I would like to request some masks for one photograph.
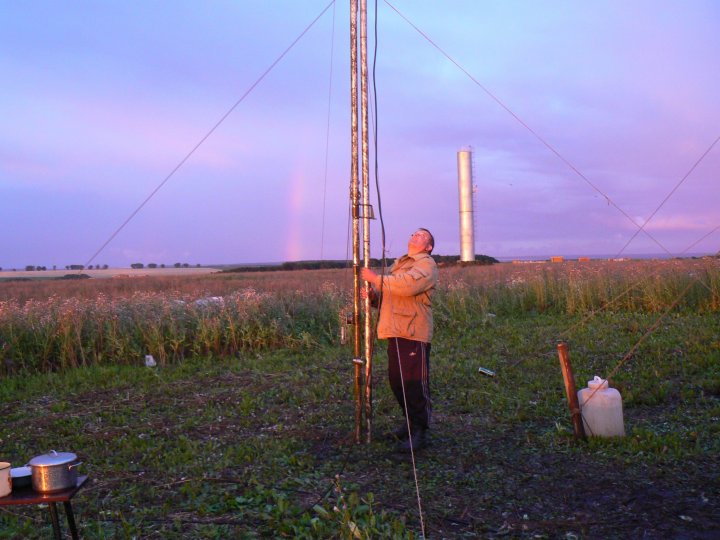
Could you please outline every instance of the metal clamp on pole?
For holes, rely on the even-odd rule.
[[[374,220],[376,219],[374,213],[373,206],[370,204],[366,204],[360,203],[359,208],[361,211],[359,217]]]

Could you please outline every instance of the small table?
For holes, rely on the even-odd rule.
[[[48,504],[55,538],[61,540],[62,537],[56,503],[61,502],[63,503],[68,524],[73,540],[77,540],[79,537],[71,505],[71,499],[87,481],[88,475],[78,476],[76,486],[52,493],[42,493],[34,491],[31,487],[26,487],[14,489],[10,494],[4,497],[0,497],[0,506],[44,504]]]

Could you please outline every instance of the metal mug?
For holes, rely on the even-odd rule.
[[[12,490],[11,467],[11,463],[7,462],[0,462],[0,497],[6,496],[10,494]]]

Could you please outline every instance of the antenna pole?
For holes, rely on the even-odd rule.
[[[362,138],[362,182],[363,204],[363,255],[364,267],[370,267],[370,210],[369,187],[369,140],[368,117],[368,73],[367,50],[367,0],[360,0],[360,36],[361,58],[361,96]],[[373,338],[371,324],[371,306],[369,297],[366,297],[364,303],[364,340],[365,362],[365,401],[366,443],[370,443],[372,438],[372,352]]]
[[[352,214],[353,258],[353,284],[354,288],[353,305],[353,350],[354,380],[355,415],[355,443],[359,444],[361,439],[363,404],[363,396],[361,392],[362,372],[360,318],[360,256],[359,235],[360,203],[358,165],[358,98],[357,47],[358,0],[350,0],[350,52],[351,82],[350,86],[351,96],[351,183],[350,187]]]

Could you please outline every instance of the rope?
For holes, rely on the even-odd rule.
[[[418,506],[422,537],[426,539],[424,522],[420,492],[414,451],[411,442],[409,445],[414,479],[416,490],[416,494]],[[397,355],[398,367],[400,373],[401,385],[403,398],[404,410],[409,441],[412,436],[412,432],[409,417],[405,389],[404,378],[403,374],[399,348],[398,338],[395,338],[395,347]],[[425,361],[424,355],[421,361]]]
[[[444,56],[457,67],[495,102],[509,114],[522,126],[528,131],[543,145],[548,149],[578,176],[605,199],[609,205],[613,206],[617,210],[631,223],[637,228],[642,230],[645,234],[667,254],[672,255],[669,250],[656,239],[647,231],[643,229],[634,219],[621,208],[606,194],[590,180],[556,149],[538,133],[533,129],[502,101],[465,69],[462,65],[446,52],[438,45],[425,33],[413,23],[402,13],[387,0],[383,1]]]
[[[231,114],[240,104],[286,55],[336,1],[332,0],[272,63],[246,91],[220,118],[213,126],[185,156],[180,161],[172,170],[130,215],[110,236],[90,258],[83,266],[87,267],[127,225],[154,196],[174,175]]]
[[[335,15],[336,7],[333,1],[333,13],[331,37],[330,58],[328,101],[326,135],[324,176],[322,214],[321,235],[320,254],[320,261],[324,260],[323,254],[324,244],[324,237],[326,210],[326,196],[328,169],[329,148],[330,130],[331,108],[332,87],[333,67],[334,39],[335,27]]]

